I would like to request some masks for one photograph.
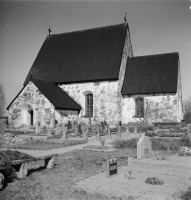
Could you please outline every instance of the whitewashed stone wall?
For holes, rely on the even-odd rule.
[[[172,120],[170,121],[180,122],[182,118],[182,111],[180,111],[180,107],[181,101],[179,97],[178,99],[178,94],[174,95],[156,96],[144,96],[145,107],[146,109],[146,101],[148,101],[149,110],[148,119],[149,122],[162,122]],[[135,101],[133,97],[129,98],[124,98],[123,101],[122,118],[122,123],[133,122],[140,120],[132,117],[135,115]]]
[[[123,115],[122,113],[123,109],[123,98],[121,94],[121,91],[124,80],[126,68],[126,65],[128,57],[133,57],[133,52],[131,42],[129,29],[127,29],[127,35],[126,35],[124,47],[123,52],[121,64],[119,73],[118,82],[118,93],[117,100],[116,104],[117,102],[118,116],[118,120],[116,121],[122,121]]]
[[[33,125],[36,121],[40,121],[42,126],[49,126],[54,118],[60,123],[66,123],[69,121],[78,123],[80,121],[88,123],[88,120],[83,118],[85,114],[85,95],[90,91],[93,95],[93,114],[92,123],[94,124],[101,123],[99,122],[105,120],[109,123],[118,123],[118,121],[122,121],[122,123],[126,123],[138,120],[132,117],[135,115],[135,102],[134,98],[122,98],[121,91],[124,79],[126,67],[127,58],[133,56],[132,48],[129,30],[127,30],[127,35],[125,41],[119,75],[119,80],[110,82],[111,81],[73,84],[64,84],[59,86],[71,97],[79,104],[83,107],[79,115],[74,112],[62,112],[54,109],[54,107],[45,96],[41,94],[37,87],[30,81],[18,97],[12,104],[9,109],[10,114],[9,119],[15,126],[20,126],[26,122],[24,118],[27,109],[31,107],[34,113]],[[180,70],[179,68],[178,83],[178,91],[176,95],[158,96],[146,96],[145,98],[149,103],[150,112],[149,117],[149,122],[163,121],[167,120],[180,121],[182,118],[182,93],[180,75]]]
[[[89,93],[90,91],[93,95],[93,103],[94,101],[93,108],[93,115],[92,122],[93,124],[100,123],[100,121],[105,120],[110,123],[117,123],[118,117],[117,105],[116,105],[118,93],[117,94],[118,88],[118,81],[109,82],[107,81],[103,81],[105,82],[88,83],[70,84],[68,85],[64,84],[60,86],[65,92],[67,92],[70,97],[74,99],[77,103],[81,105],[82,109],[79,117],[82,121],[87,123],[87,120],[82,117],[85,115],[85,94]]]
[[[30,124],[27,120],[28,111],[31,109],[33,110],[33,122],[34,126],[37,121],[40,121],[42,126],[46,125],[46,126],[50,125],[52,118],[53,120],[55,111],[54,106],[39,90],[32,82],[29,82],[20,94],[15,100],[12,104],[9,109],[9,123],[13,125],[14,126],[19,127],[22,125],[28,125]]]

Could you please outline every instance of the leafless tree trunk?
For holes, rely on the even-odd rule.
[[[4,89],[2,84],[0,84],[0,116],[3,116],[5,112],[5,94]]]

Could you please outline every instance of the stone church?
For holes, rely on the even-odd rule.
[[[24,82],[23,87],[7,108],[9,112],[9,120],[15,127],[35,125],[36,122],[40,122],[41,126],[50,126],[56,119],[56,123],[66,123],[70,121],[74,123],[87,123],[90,118],[92,124],[97,124],[104,120],[108,123],[116,124],[120,121],[123,123],[134,122],[145,118],[150,122],[172,121],[179,122],[182,118],[182,94],[179,55],[177,52],[133,57],[133,52],[130,35],[129,27],[127,23],[78,31],[58,34],[48,35],[45,40]]]

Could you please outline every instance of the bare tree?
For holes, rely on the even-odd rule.
[[[186,100],[185,99],[183,106],[184,104],[184,119],[187,124],[191,123],[191,96]]]
[[[2,84],[0,84],[0,116],[3,116],[5,112],[5,94],[4,89]]]

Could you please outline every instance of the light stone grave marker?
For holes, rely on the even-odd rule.
[[[84,140],[87,142],[88,142],[88,128],[89,130],[88,126],[82,126],[81,129],[82,127],[83,139]]]
[[[187,154],[191,155],[191,149],[187,147],[185,147],[185,154]]]
[[[49,137],[52,136],[51,130],[50,128],[47,132],[47,136]]]
[[[117,136],[121,139],[121,126],[118,126],[117,132]]]
[[[137,145],[137,159],[146,158],[152,157],[151,156],[151,150],[152,150],[150,138],[146,136],[143,136],[139,138]]]
[[[0,124],[0,134],[4,134],[5,129],[5,125],[4,121],[1,121]]]
[[[58,127],[60,126],[56,127],[55,134],[58,135],[63,131],[63,127]]]
[[[62,139],[67,139],[67,127],[63,127]]]
[[[39,134],[40,132],[40,122],[38,120],[36,123],[36,134]]]
[[[111,177],[118,174],[117,167],[117,158],[114,157],[107,160],[107,172],[106,176],[109,177]]]
[[[130,136],[129,126],[128,128],[127,126],[126,130],[125,134],[126,132],[126,141]]]

